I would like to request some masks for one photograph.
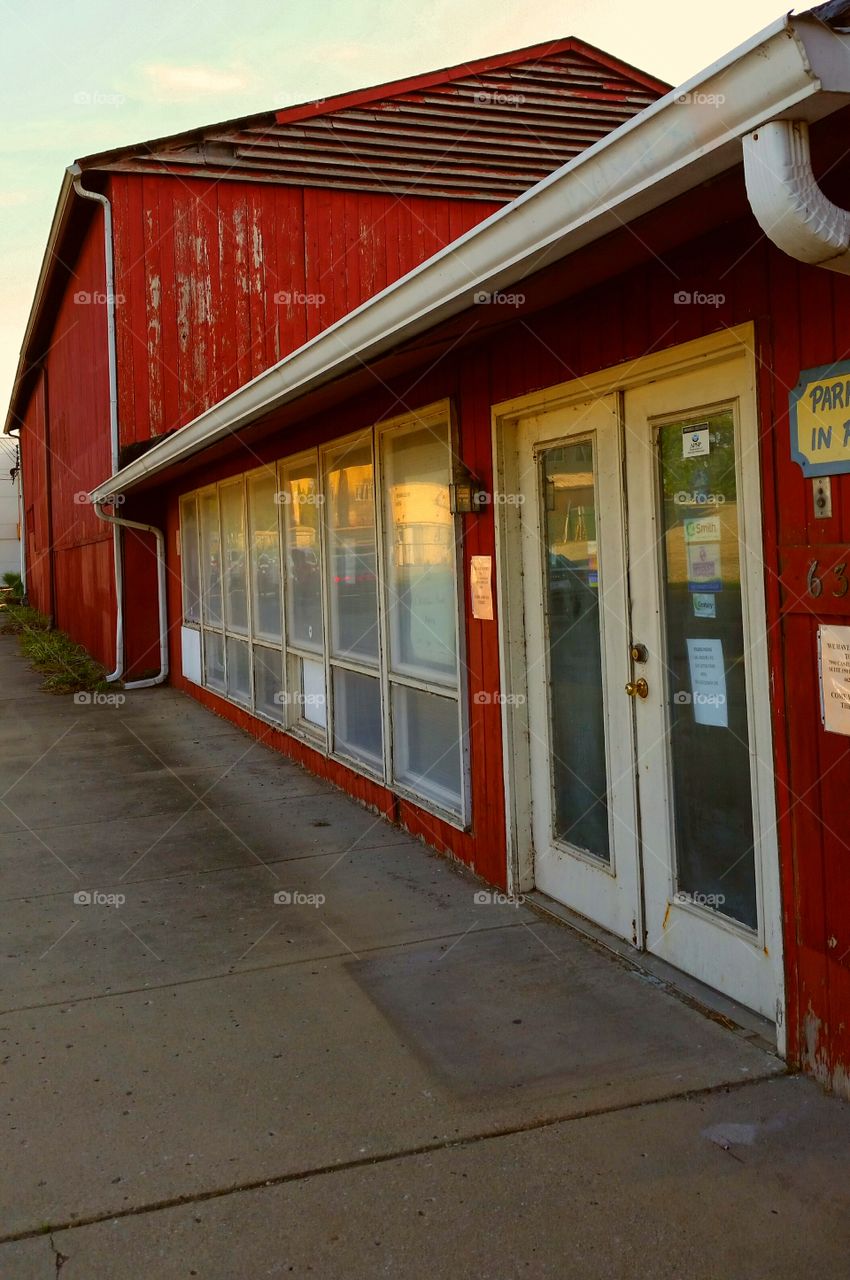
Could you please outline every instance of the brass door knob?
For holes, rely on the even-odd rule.
[[[646,679],[640,678],[636,681],[631,681],[626,684],[625,689],[626,693],[631,697],[638,697],[645,700],[648,697],[649,689]]]

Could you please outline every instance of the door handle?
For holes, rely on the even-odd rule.
[[[625,686],[626,693],[631,697],[638,697],[642,699],[647,699],[649,692],[649,688],[646,679],[641,677],[636,681],[630,681]]]

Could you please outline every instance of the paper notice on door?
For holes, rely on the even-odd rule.
[[[726,678],[721,639],[686,639],[687,646],[691,685],[691,702],[694,714],[694,719],[697,724],[728,728],[728,710],[726,690]]]
[[[682,428],[683,459],[707,455],[710,451],[710,433],[709,424],[705,422],[690,425]]]
[[[493,620],[492,573],[492,556],[472,555],[470,563],[470,583],[471,603],[473,618],[480,620]]]
[[[850,627],[821,625],[818,630],[819,663],[821,688],[821,707],[822,721],[826,731],[850,736]]]
[[[722,589],[721,550],[720,543],[686,542],[688,574],[688,584],[690,592],[716,592]]]

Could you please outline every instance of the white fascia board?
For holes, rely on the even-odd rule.
[[[654,104],[288,356],[210,408],[95,489],[92,498],[104,500],[234,434],[262,416],[360,367],[473,304],[476,292],[503,290],[741,161],[741,138],[764,122],[788,114],[811,120],[835,110],[850,92],[850,36],[836,34],[814,19],[784,17]]]

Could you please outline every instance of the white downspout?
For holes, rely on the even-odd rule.
[[[105,513],[103,506],[108,504],[102,501],[97,501],[93,504],[100,519],[112,525],[114,532],[119,533],[121,528],[130,528],[152,534],[156,540],[157,558],[157,581],[160,659],[160,671],[155,677],[124,683],[124,689],[137,689],[155,686],[164,682],[169,672],[166,583],[167,577],[164,533],[160,528],[148,524]],[[116,563],[116,589],[120,591],[123,587],[123,568],[120,558]]]
[[[105,515],[101,503],[94,503],[98,517],[113,525],[113,552],[116,610],[115,669],[105,677],[107,682],[121,681],[125,663],[122,527],[132,527],[153,533],[157,541],[159,613],[161,665],[160,673],[156,678],[128,683],[123,686],[128,689],[143,687],[164,682],[168,673],[167,648],[167,624],[164,618],[165,596],[164,563],[164,534],[155,527]],[[94,201],[102,206],[104,217],[104,245],[107,324],[110,433],[111,445],[111,471],[113,475],[119,470],[120,442],[118,414],[117,364],[112,216],[110,202],[105,195],[82,187],[81,170],[76,164],[69,167],[75,192],[82,198]]]
[[[769,122],[743,138],[744,175],[748,199],[756,219],[767,237],[788,255],[799,261],[850,275],[850,213],[831,202],[819,187],[812,170],[807,122],[781,119]]]

